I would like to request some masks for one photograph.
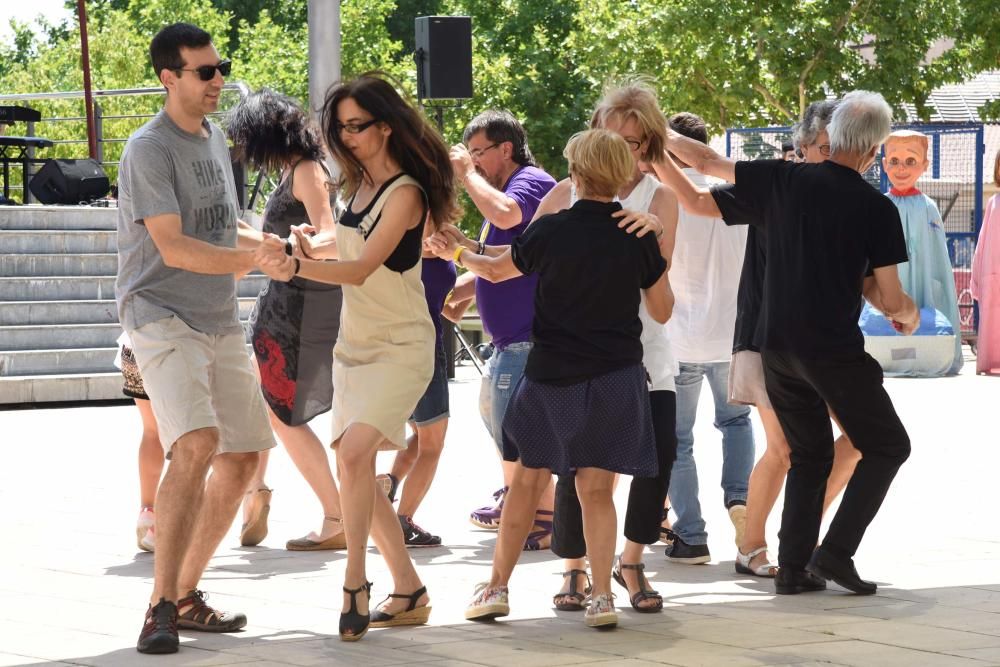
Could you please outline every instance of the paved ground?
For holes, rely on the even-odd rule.
[[[499,471],[475,412],[478,377],[466,367],[452,386],[452,427],[439,476],[417,519],[444,537],[447,547],[413,552],[434,599],[431,627],[374,631],[358,644],[342,644],[336,637],[344,559],[339,552],[300,554],[283,551],[284,541],[314,529],[321,511],[283,453],[274,455],[270,481],[275,490],[270,535],[259,548],[239,548],[234,529],[213,561],[203,584],[222,608],[244,610],[251,621],[246,632],[230,635],[185,634],[179,655],[145,658],[133,650],[151,583],[152,556],[135,552],[133,525],[138,504],[134,454],[140,422],[133,406],[0,411],[0,545],[0,666],[56,662],[101,665],[169,664],[422,665],[681,665],[1000,665],[1000,545],[996,477],[1000,462],[995,414],[1000,407],[1000,380],[972,375],[968,366],[962,377],[937,380],[894,380],[886,382],[913,440],[913,455],[903,469],[857,558],[862,574],[881,582],[877,597],[856,597],[840,591],[776,598],[769,582],[733,574],[732,530],[721,504],[718,437],[711,425],[711,403],[706,389],[695,439],[714,562],[701,567],[666,564],[658,547],[647,557],[653,582],[668,604],[662,615],[635,615],[620,595],[621,627],[608,633],[585,629],[581,615],[553,611],[550,597],[559,585],[560,564],[549,552],[525,555],[512,583],[512,616],[508,621],[486,626],[463,622],[462,612],[476,582],[486,579],[495,535],[474,529],[466,520],[469,509],[485,504],[499,483]],[[390,580],[373,550],[369,567],[377,599],[388,591]],[[769,525],[772,544],[776,544],[777,515]],[[329,433],[323,418],[313,424],[322,435]],[[764,450],[758,423],[758,451]]]

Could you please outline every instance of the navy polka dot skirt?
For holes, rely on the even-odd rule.
[[[656,477],[658,468],[646,373],[641,365],[635,365],[567,386],[540,383],[523,376],[514,391],[503,419],[503,453],[506,461],[520,460],[525,467],[549,469],[562,476],[577,468],[592,467],[638,477]]]

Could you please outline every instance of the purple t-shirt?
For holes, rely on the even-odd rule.
[[[534,311],[534,296],[538,277],[534,275],[527,275],[495,284],[481,278],[476,280],[476,297],[478,309],[484,328],[491,336],[496,347],[501,350],[511,344],[530,340]],[[497,228],[484,219],[480,234],[482,239],[482,229],[488,227],[484,241],[486,245],[500,246],[508,245],[525,231],[543,197],[556,185],[556,181],[542,169],[526,165],[513,173],[501,191],[518,203],[522,215],[521,223],[507,230]]]
[[[440,345],[443,338],[442,313],[446,296],[454,288],[456,281],[456,270],[453,262],[443,260],[439,258],[426,258],[422,260],[421,278],[424,285],[425,295],[432,321],[435,327],[437,344]]]

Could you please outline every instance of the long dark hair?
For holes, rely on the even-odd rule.
[[[311,121],[295,100],[267,88],[263,88],[242,99],[229,113],[226,134],[233,143],[239,157],[246,160],[253,168],[274,171],[280,170],[296,157],[312,160],[321,160],[323,155],[322,143],[318,127]]]
[[[343,143],[338,128],[337,107],[344,99],[351,98],[375,119],[391,128],[387,148],[390,155],[405,173],[416,179],[426,194],[429,211],[435,227],[457,219],[459,212],[456,197],[454,174],[446,144],[436,129],[398,93],[390,78],[382,72],[373,71],[363,74],[351,81],[337,83],[327,92],[322,115],[322,126],[329,150],[341,169],[341,185],[348,196],[356,193],[365,178],[370,178],[362,164]]]

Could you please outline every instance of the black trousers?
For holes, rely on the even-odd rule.
[[[631,485],[626,514],[624,532],[626,538],[636,543],[653,544],[658,540],[663,508],[667,496],[671,470],[676,457],[677,446],[676,431],[676,394],[672,391],[654,391],[649,393],[658,461],[658,473],[656,477],[648,478],[633,477]],[[583,527],[582,511],[575,484],[575,474],[560,476],[556,485],[551,550],[560,557],[569,559],[584,558],[587,553]],[[614,447],[613,441],[607,446]]]
[[[787,353],[764,351],[762,355],[768,395],[790,446],[791,466],[786,479],[784,507],[779,535],[779,566],[800,569],[806,565],[818,541],[826,484],[833,462],[833,432],[826,406],[836,415],[846,434],[863,456],[846,488],[839,508],[823,541],[824,549],[838,557],[853,558],[867,528],[876,515],[899,468],[910,454],[910,440],[883,386],[883,373],[878,363],[866,353],[821,359],[803,359]]]

